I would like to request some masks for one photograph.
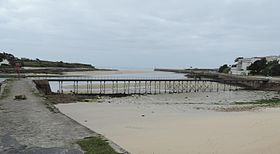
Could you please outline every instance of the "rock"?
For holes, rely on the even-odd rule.
[[[143,114],[140,116],[145,117],[145,115]]]
[[[26,96],[24,95],[17,95],[16,97],[15,95],[15,100],[26,100]]]
[[[92,100],[90,99],[85,99],[82,101],[87,102],[92,102]]]

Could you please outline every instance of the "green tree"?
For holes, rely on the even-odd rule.
[[[271,69],[270,74],[272,76],[280,76],[280,64],[279,63],[274,65],[273,65]]]
[[[240,59],[244,59],[244,57],[237,57],[234,61],[234,62],[238,62]]]
[[[247,69],[252,71],[250,73],[254,75],[259,74],[261,74],[261,71],[265,69],[267,66],[267,62],[266,58],[262,58],[261,60],[258,60],[251,64]]]
[[[271,72],[273,67],[276,65],[278,65],[279,62],[276,60],[272,61],[271,61],[267,63],[266,67],[262,70],[261,70],[260,74],[268,76],[269,74],[271,77],[272,73],[273,72]]]
[[[218,72],[221,73],[228,73],[230,71],[230,67],[226,64],[225,64],[219,68]]]

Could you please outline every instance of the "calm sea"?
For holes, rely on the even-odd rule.
[[[7,79],[5,78],[0,78],[0,83],[4,81],[5,80]]]

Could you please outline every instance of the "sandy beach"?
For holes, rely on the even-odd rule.
[[[251,91],[232,91],[230,92],[202,93],[172,94],[160,95],[135,96],[122,98],[106,98],[97,101],[85,103],[85,102],[57,105],[60,111],[82,124],[95,131],[102,134],[130,152],[134,154],[170,154],[174,153],[178,154],[195,153],[213,153],[217,154],[232,153],[256,154],[261,153],[279,153],[280,135],[280,118],[280,108],[256,108],[258,109],[242,112],[218,112],[214,109],[221,107],[230,107],[235,102],[253,101],[260,99],[268,99],[279,96],[273,92]]]

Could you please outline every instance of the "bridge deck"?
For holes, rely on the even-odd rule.
[[[198,80],[190,79],[46,79],[49,81],[67,81],[65,82],[70,81],[70,82],[77,81],[85,82],[88,81],[106,81],[110,82],[115,81],[127,81],[125,82],[132,81],[130,82],[139,81],[198,81]],[[206,80],[199,80],[200,81],[213,81],[215,80],[208,79]]]
[[[267,81],[265,80],[238,80],[234,79],[228,80],[230,79],[225,80],[209,79],[121,79],[123,78],[113,79],[115,78],[109,79],[96,78],[92,79],[45,79],[49,81],[64,82],[64,81],[67,82],[67,81],[71,82],[75,81],[75,82],[79,81],[83,82],[92,81],[106,81],[110,82],[115,81],[127,81],[125,82],[132,81],[130,82],[139,81],[193,81],[216,82],[248,82],[254,82]]]

